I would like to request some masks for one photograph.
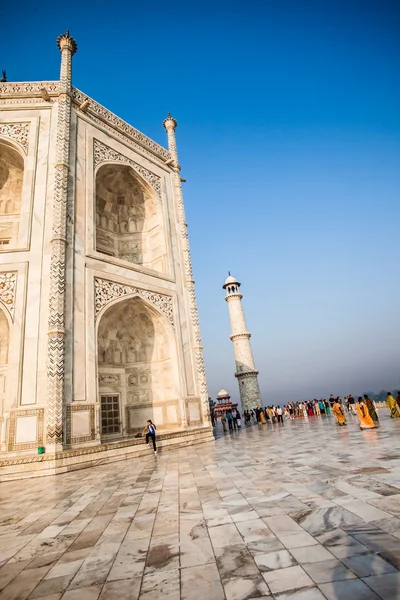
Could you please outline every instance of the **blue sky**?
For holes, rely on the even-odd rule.
[[[400,387],[400,288],[399,267],[400,245],[400,83],[399,3],[387,1],[306,0],[205,2],[70,2],[66,4],[17,2],[1,9],[0,67],[7,69],[9,80],[57,79],[60,59],[54,39],[68,27],[79,44],[74,61],[74,85],[165,146],[167,140],[161,123],[169,109],[179,122],[177,137],[183,177],[187,178],[184,191],[209,387],[213,398],[222,386],[238,397],[227,308],[221,287],[229,269],[242,283],[243,301],[265,404],[337,394]]]

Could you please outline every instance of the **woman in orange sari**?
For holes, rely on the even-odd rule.
[[[358,400],[356,406],[358,416],[360,423],[360,429],[364,430],[365,429],[370,429],[375,428],[375,424],[371,417],[367,406],[362,397],[358,397]]]
[[[339,426],[347,426],[346,418],[344,412],[344,411],[339,401],[338,397],[334,402],[332,409],[333,414],[334,414],[336,419]]]

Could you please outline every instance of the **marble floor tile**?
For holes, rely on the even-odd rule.
[[[198,598],[207,598],[207,600],[225,600],[224,593],[218,571],[215,565],[203,565],[181,569],[181,600],[198,600]]]
[[[243,543],[243,540],[238,530],[234,524],[229,524],[210,528],[209,533],[212,544],[214,548],[220,547],[224,547]]]
[[[29,598],[37,598],[58,593],[62,593],[66,591],[74,575],[70,574],[68,575],[60,576],[49,579],[43,579],[35,588],[30,594]]]
[[[290,551],[298,563],[302,564],[313,563],[329,560],[334,558],[332,554],[325,548],[321,545],[314,545],[310,546],[296,548],[292,548]]]
[[[185,540],[180,543],[180,566],[183,568],[193,567],[216,562],[215,561],[213,549],[209,537],[200,537],[192,540]]]
[[[270,594],[269,587],[260,575],[256,575],[249,577],[235,577],[224,581],[224,587],[226,600],[247,600],[258,597],[268,597]]]
[[[265,554],[276,551],[283,550],[286,548],[284,546],[277,537],[272,537],[261,540],[257,540],[246,544],[248,549],[253,556],[260,554]]]
[[[292,592],[280,594],[276,596],[277,600],[326,600],[325,597],[319,589],[314,587],[315,588],[308,588]]]
[[[180,600],[180,571],[178,569],[171,571],[161,571],[152,573],[144,576],[140,593],[139,600]]]
[[[91,585],[93,586],[82,587],[78,589],[70,590],[66,591],[62,597],[62,600],[98,600],[101,590],[101,585]]]
[[[254,541],[266,539],[274,537],[272,532],[263,521],[264,520],[258,518],[249,521],[239,522],[235,524],[246,544]]]
[[[355,579],[356,575],[351,571],[340,561],[336,559],[329,560],[313,563],[305,564],[301,565],[316,584],[351,579]]]
[[[364,555],[356,555],[351,557],[343,558],[342,562],[360,578],[363,578],[372,575],[381,575],[387,573],[398,573],[397,569],[377,555],[371,554]]]
[[[228,515],[229,516],[217,517],[209,519],[206,520],[206,524],[208,528],[213,527],[220,525],[223,525],[233,523],[232,517]]]
[[[284,546],[289,549],[295,548],[306,547],[311,545],[318,544],[317,540],[307,532],[301,529],[295,533],[283,533],[277,532],[277,537]]]
[[[314,586],[314,583],[304,570],[299,565],[268,572],[264,572],[263,576],[270,589],[273,594],[277,594],[281,592],[298,589],[305,587],[310,587]]]
[[[107,578],[107,581],[113,581],[131,578],[136,578],[141,577],[144,572],[150,539],[146,538],[147,539],[132,540],[134,541],[127,540],[122,543],[119,549]]]
[[[171,571],[179,568],[179,538],[178,534],[168,534],[170,535],[156,537],[152,538],[151,544],[147,554],[145,569],[146,574],[156,571],[165,570]]]
[[[284,428],[255,426],[224,436],[218,423],[216,444],[193,446],[152,457],[106,464],[86,469],[79,478],[73,473],[22,481],[0,483],[0,598],[7,600],[98,600],[174,600],[215,597],[227,600],[273,599],[277,600],[366,599],[400,600],[400,454],[392,449],[399,427],[383,413],[379,435],[371,446],[354,421],[349,422],[343,447],[343,434],[331,418],[286,422]],[[323,441],[323,456],[314,449]]]
[[[49,569],[46,567],[35,569],[25,569],[12,580],[1,593],[1,598],[5,600],[16,600],[20,598],[24,599],[28,597],[47,573]]]
[[[327,599],[328,600],[379,600],[379,598],[364,582],[359,579],[353,580],[337,581],[321,584],[318,586]]]
[[[280,551],[263,554],[256,555],[254,559],[260,571],[268,571],[275,570],[288,567],[293,566],[297,564],[297,562],[293,555],[286,550],[280,550]]]
[[[280,515],[276,516],[264,518],[265,523],[272,532],[276,534],[279,533],[289,534],[290,533],[302,532],[303,530],[292,518],[287,515]]]
[[[365,554],[370,552],[370,549],[362,544],[354,540],[352,543],[340,545],[329,546],[328,548],[331,553],[337,558],[342,559],[356,555],[361,554]]]
[[[215,556],[220,575],[223,581],[235,576],[246,577],[254,576],[259,574],[259,570],[254,560],[252,555],[248,549],[244,544],[240,544],[222,548],[214,548]]]
[[[141,577],[137,578],[134,578],[108,582],[103,586],[99,599],[100,600],[138,600],[141,586]]]
[[[363,580],[382,600],[398,600],[400,597],[400,572],[392,573],[391,574],[379,575],[368,577]]]

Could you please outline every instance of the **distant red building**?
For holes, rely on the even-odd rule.
[[[221,416],[225,411],[232,410],[238,406],[238,404],[233,404],[230,400],[231,397],[227,391],[223,389],[221,389],[217,397],[217,404],[213,407],[214,413],[214,417],[217,418]]]

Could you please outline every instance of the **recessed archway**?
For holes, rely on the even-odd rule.
[[[17,150],[4,142],[0,141],[0,249],[5,246],[16,247],[18,240],[18,235],[24,171],[24,160]]]
[[[167,319],[137,296],[117,302],[106,310],[101,318],[98,329],[98,373],[99,381],[101,433],[102,437],[129,435],[141,430],[148,419],[152,419],[158,426],[166,428],[180,426],[178,376],[175,343]]]
[[[96,251],[164,273],[166,272],[166,250],[161,203],[155,192],[146,185],[129,165],[119,164],[105,164],[100,167],[96,174]]]

